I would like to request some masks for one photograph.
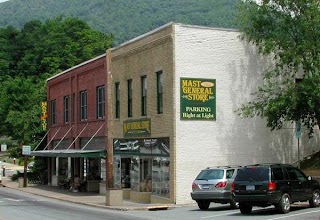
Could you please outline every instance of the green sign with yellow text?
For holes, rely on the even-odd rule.
[[[216,79],[207,79],[185,78],[180,78],[180,101],[181,105],[180,112],[180,118],[183,120],[216,120]]]
[[[123,131],[124,137],[133,137],[146,136],[150,136],[151,134],[151,120],[147,118],[145,119],[132,120],[124,121],[123,124]]]

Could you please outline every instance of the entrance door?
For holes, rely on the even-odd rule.
[[[131,158],[121,158],[121,188],[129,188],[131,187],[130,180],[130,170],[131,162]]]

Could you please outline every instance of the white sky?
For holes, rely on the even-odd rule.
[[[0,0],[0,4],[2,2],[8,1],[9,0]]]

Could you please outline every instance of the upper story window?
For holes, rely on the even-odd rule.
[[[128,91],[128,117],[132,117],[132,79],[131,79],[127,81]]]
[[[96,95],[97,97],[97,116],[98,120],[100,118],[104,118],[105,116],[105,86],[101,86],[97,87]]]
[[[80,119],[81,121],[86,120],[87,120],[87,91],[81,91],[80,94]]]
[[[70,96],[65,96],[64,99],[64,123],[69,123],[70,121]]]
[[[117,82],[115,84],[115,116],[116,118],[120,118],[120,84],[121,83]]]
[[[141,114],[142,116],[146,116],[147,114],[147,78],[146,76],[142,76],[141,79]]]
[[[77,109],[76,106],[76,97],[75,93],[72,94],[72,98],[71,103],[72,101],[71,107],[72,105],[71,110],[72,123],[73,122],[75,121],[75,109]]]
[[[156,73],[157,77],[157,112],[158,114],[162,114],[163,112],[163,76],[162,71],[160,71]]]
[[[56,100],[52,100],[50,104],[51,116],[51,124],[52,126],[56,125]]]

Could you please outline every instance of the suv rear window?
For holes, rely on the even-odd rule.
[[[269,169],[266,167],[247,167],[239,170],[237,175],[236,178],[237,181],[268,181],[269,179]]]
[[[224,176],[224,170],[218,169],[209,169],[207,170],[202,170],[199,175],[198,175],[196,179],[199,180],[220,179],[222,179]]]

